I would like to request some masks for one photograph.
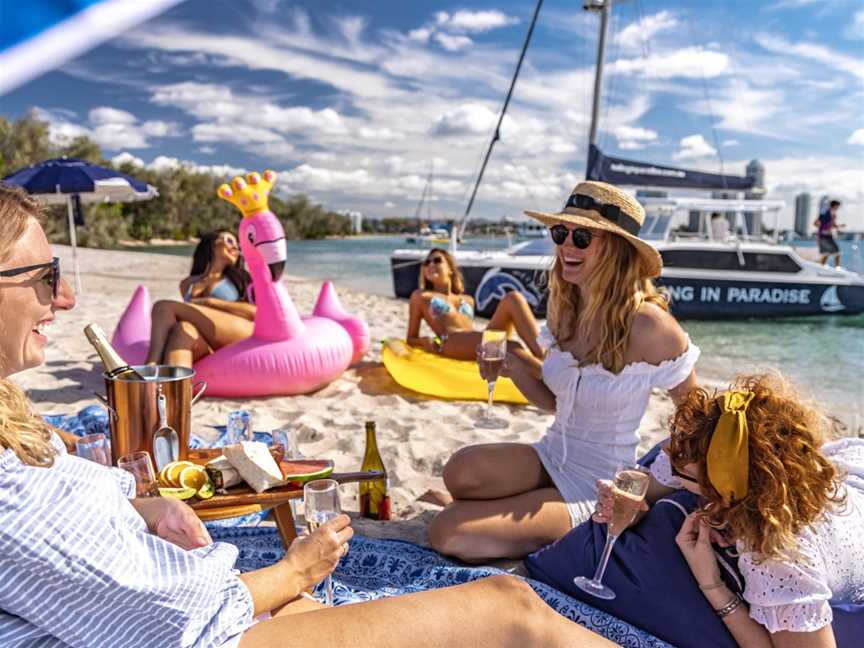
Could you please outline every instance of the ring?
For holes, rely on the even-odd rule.
[[[347,543],[345,543],[342,545],[342,549],[341,554],[343,556],[347,555],[348,551],[349,551],[349,547]]]

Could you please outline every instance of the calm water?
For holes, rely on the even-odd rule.
[[[808,396],[821,403],[829,412],[834,413],[848,426],[864,434],[864,315],[768,320],[721,321],[686,321],[682,324],[703,353],[699,366],[709,376],[732,376],[737,373],[775,368],[792,378]],[[403,236],[361,239],[310,241],[289,241],[289,274],[332,280],[340,286],[388,296],[394,295],[388,257],[394,249],[415,247],[406,243]],[[864,251],[843,240],[844,266],[864,270]],[[463,247],[467,249],[504,249],[508,242],[503,239],[471,239]],[[191,247],[145,248],[142,251],[161,252],[191,256]]]

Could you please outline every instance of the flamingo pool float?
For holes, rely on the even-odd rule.
[[[341,375],[352,363],[358,361],[370,347],[369,328],[362,319],[348,315],[340,304],[333,286],[329,281],[323,284],[311,316],[300,317],[281,279],[287,259],[287,248],[282,225],[268,207],[268,196],[276,178],[275,172],[265,171],[263,177],[253,172],[245,178],[237,177],[217,190],[219,197],[237,206],[243,214],[238,237],[241,249],[250,272],[257,311],[252,336],[219,349],[195,363],[196,377],[207,382],[207,396],[244,397],[302,394],[317,390]],[[131,364],[141,364],[147,356],[150,331],[150,299],[144,286],[137,289],[111,340],[119,354]]]

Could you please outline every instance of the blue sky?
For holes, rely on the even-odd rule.
[[[99,142],[106,156],[161,168],[184,163],[219,174],[273,167],[283,190],[306,193],[331,208],[358,210],[373,216],[412,216],[430,170],[434,169],[432,216],[461,215],[504,98],[533,9],[534,2],[468,0],[464,2],[392,1],[187,0],[166,13],[1,97],[0,113],[15,119],[35,106],[50,123],[56,141],[85,132]],[[599,143],[608,154],[719,171],[743,174],[745,162],[757,157],[766,164],[769,197],[792,201],[799,190],[836,196],[846,203],[840,217],[856,229],[864,228],[864,6],[855,0],[664,0],[622,0],[615,8],[610,31]],[[584,173],[598,17],[576,0],[546,0],[512,103],[475,206],[477,216],[515,216],[526,208],[556,209]]]

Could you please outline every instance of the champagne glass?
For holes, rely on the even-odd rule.
[[[607,527],[607,539],[601,558],[594,575],[592,579],[582,576],[574,577],[574,583],[585,592],[602,599],[611,600],[615,598],[615,592],[601,582],[613,547],[620,534],[633,522],[641,507],[647,493],[649,482],[649,474],[640,466],[628,463],[620,465],[615,474],[613,485],[613,511]]]
[[[76,455],[82,458],[107,466],[112,466],[110,444],[104,433],[95,433],[81,437],[76,440]]]
[[[485,416],[474,423],[475,427],[486,429],[502,429],[508,427],[508,423],[504,420],[493,417],[492,413],[494,389],[497,379],[502,369],[507,350],[507,333],[501,330],[487,329],[482,334],[480,351],[478,361],[486,373],[488,385],[488,401]]]
[[[310,534],[323,524],[339,515],[341,511],[339,496],[339,485],[335,480],[327,479],[309,481],[304,487],[304,498],[305,516]],[[333,607],[333,595],[332,574],[325,577],[325,605]]]
[[[136,497],[156,497],[160,496],[152,461],[148,452],[144,451],[129,453],[118,459],[117,466],[133,474],[136,482]]]

